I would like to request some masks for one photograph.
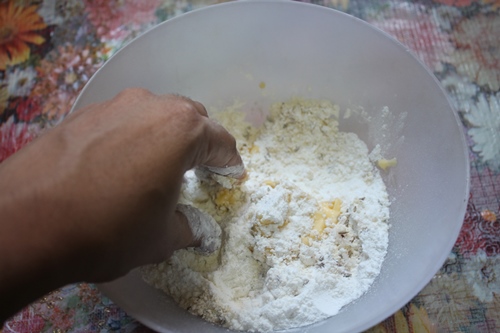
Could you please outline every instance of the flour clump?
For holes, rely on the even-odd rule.
[[[273,105],[265,122],[258,129],[245,121],[243,113],[233,108],[212,115],[234,135],[247,170],[247,178],[241,182],[188,172],[183,187],[180,203],[193,206],[213,217],[222,229],[222,242],[219,250],[206,257],[192,250],[179,250],[165,263],[143,267],[143,277],[147,282],[169,294],[181,307],[211,322],[236,330],[264,332],[308,325],[336,314],[341,308],[365,293],[380,271],[388,246],[389,201],[386,189],[378,170],[369,159],[368,148],[355,134],[338,131],[339,108],[326,101],[294,99]]]

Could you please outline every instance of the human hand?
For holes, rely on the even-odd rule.
[[[121,276],[136,266],[166,260],[176,249],[199,245],[200,240],[195,240],[184,215],[175,210],[184,173],[188,170],[201,165],[232,170],[234,177],[243,177],[244,169],[233,137],[223,128],[208,118],[205,108],[199,103],[180,96],[168,95],[159,96],[142,89],[130,89],[124,91],[111,100],[88,106],[71,114],[60,124],[43,135],[0,165],[0,212],[3,218],[0,235],[0,244],[12,243],[3,249],[8,262],[1,267],[21,267],[16,275],[21,276],[39,270],[57,272],[60,284],[83,280],[90,281],[105,281]]]

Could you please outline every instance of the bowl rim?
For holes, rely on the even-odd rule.
[[[290,7],[307,7],[313,10],[326,11],[342,16],[364,26],[377,34],[382,35],[396,46],[405,50],[419,65],[433,81],[440,91],[452,113],[459,131],[460,140],[463,151],[466,177],[465,182],[465,190],[457,214],[462,217],[462,222],[455,225],[443,248],[449,249],[438,257],[430,265],[435,273],[431,276],[422,278],[420,283],[414,285],[405,295],[398,297],[398,301],[387,307],[387,312],[392,313],[385,317],[367,321],[356,327],[361,331],[365,330],[376,325],[392,315],[409,302],[427,285],[446,260],[456,242],[463,224],[469,198],[470,188],[470,162],[469,149],[461,120],[450,98],[435,75],[408,47],[386,32],[375,26],[363,20],[342,11],[320,5],[286,0],[240,0],[210,5],[193,10],[168,19],[158,24],[137,36],[125,44],[117,51],[95,72],[82,89],[75,101],[69,113],[74,112],[88,88],[107,63],[124,52],[139,39],[145,35],[157,29],[161,29],[178,21],[196,15],[202,15],[207,12],[220,10],[220,8],[231,7],[260,6],[264,4],[277,4]],[[154,322],[140,316],[136,316],[135,311],[126,305],[116,302],[125,311],[134,318],[141,317],[140,322],[149,327],[158,330],[159,328]],[[97,284],[98,289],[107,297],[107,289],[106,284]],[[164,328],[160,328],[165,332],[171,332]],[[310,326],[305,326],[304,329]]]

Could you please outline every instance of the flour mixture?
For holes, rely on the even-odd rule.
[[[165,263],[144,268],[143,275],[146,281],[169,294],[180,306],[209,321],[235,330],[268,331],[307,325],[334,315],[345,305],[359,297],[366,291],[379,273],[388,245],[389,202],[387,192],[378,170],[369,159],[367,146],[354,134],[338,132],[338,107],[323,101],[294,100],[273,105],[268,118],[258,130],[245,122],[243,114],[234,110],[228,110],[212,115],[237,138],[238,147],[247,168],[248,178],[240,184],[220,176],[202,180],[191,171],[187,173],[180,203],[192,205],[214,217],[223,230],[221,250],[209,256],[203,256],[192,250],[179,250]]]

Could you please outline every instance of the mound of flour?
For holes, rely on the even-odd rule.
[[[367,290],[379,272],[387,250],[388,236],[389,201],[385,186],[376,167],[369,160],[367,147],[355,134],[338,132],[338,107],[324,101],[307,101],[296,99],[271,106],[269,117],[258,130],[244,121],[243,114],[232,109],[216,114],[217,119],[236,137],[239,150],[247,168],[248,178],[240,184],[216,176],[213,180],[197,176],[193,171],[187,172],[180,202],[194,206],[214,217],[223,230],[221,250],[209,256],[203,256],[191,250],[178,250],[167,262],[142,268],[145,281],[169,294],[181,307],[212,322],[235,330],[268,331],[307,325],[334,315],[345,305],[359,297]]]

